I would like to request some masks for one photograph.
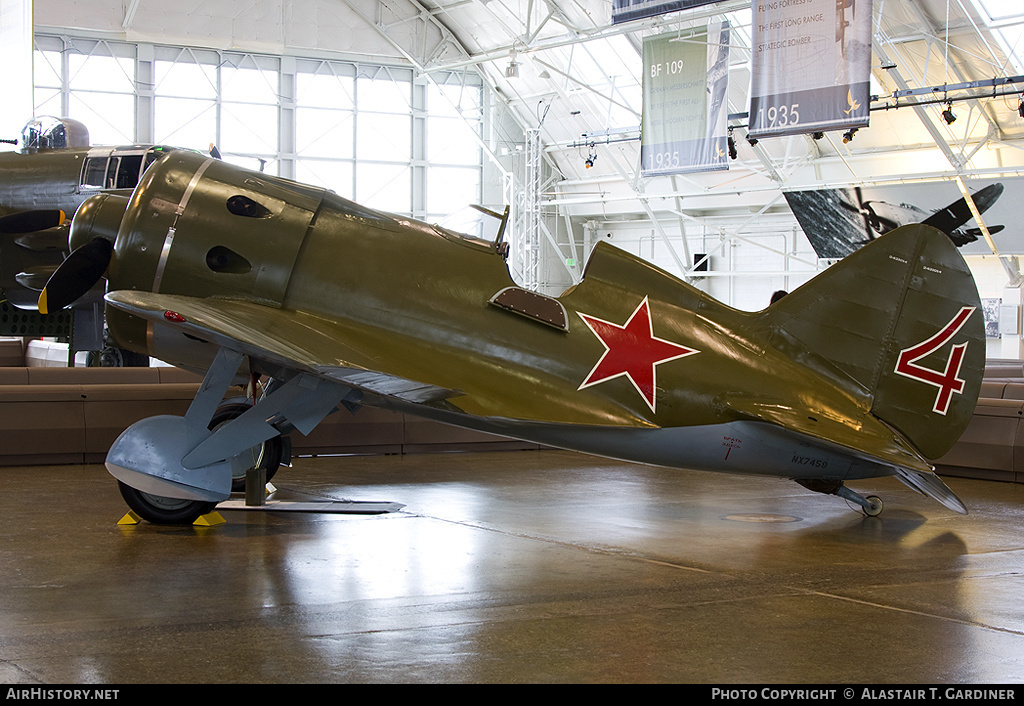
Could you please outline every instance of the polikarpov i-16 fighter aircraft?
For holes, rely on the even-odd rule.
[[[338,406],[377,405],[487,432],[629,461],[700,470],[782,476],[819,492],[839,494],[877,515],[882,502],[847,489],[846,481],[893,475],[959,513],[967,510],[928,463],[946,453],[969,421],[979,392],[985,357],[982,312],[973,276],[947,236],[925,225],[909,225],[871,243],[759,313],[736,311],[633,255],[599,242],[580,282],[556,299],[516,287],[503,260],[502,232],[492,241],[365,208],[324,190],[246,170],[190,152],[173,152],[152,165],[117,218],[104,218],[105,202],[85,203],[70,227],[72,254],[51,278],[39,299],[42,311],[63,307],[106,275],[108,324],[117,344],[207,375],[186,416],[156,416],[132,424],[111,447],[105,463],[130,507],[152,523],[189,522],[229,497],[233,475],[249,463],[251,449],[295,428],[306,434]],[[271,377],[268,392],[242,414],[210,431],[210,421],[230,384],[255,373]],[[118,222],[117,233],[93,224]]]

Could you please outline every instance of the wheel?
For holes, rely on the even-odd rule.
[[[154,524],[167,524],[172,525],[191,524],[201,516],[211,512],[217,504],[213,502],[195,501],[171,498],[149,494],[138,490],[118,480],[119,489],[122,496],[129,508],[142,518]]]
[[[280,466],[283,454],[283,442],[279,435],[251,448],[251,464],[238,475],[234,476],[232,480],[232,491],[241,492],[245,490],[247,469],[261,466],[265,472],[267,483],[271,480]],[[250,405],[242,403],[227,403],[217,409],[208,427],[212,431],[236,418],[249,409]]]
[[[884,505],[882,500],[877,496],[872,495],[865,497],[869,504],[862,508],[865,514],[870,517],[876,517],[882,512]]]
[[[87,354],[86,363],[88,367],[149,367],[149,357],[145,355],[112,346],[106,346],[100,351],[91,351]]]

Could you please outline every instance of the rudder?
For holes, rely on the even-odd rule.
[[[899,228],[850,255],[765,311],[774,338],[796,344],[806,352],[806,364],[832,377],[868,402],[871,413],[901,433],[925,458],[938,459],[956,442],[972,416],[979,393],[985,365],[985,335],[982,309],[974,278],[962,257],[946,235],[930,226],[915,224]]]

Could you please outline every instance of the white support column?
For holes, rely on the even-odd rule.
[[[136,99],[136,110],[135,141],[140,144],[152,144],[155,140],[154,117],[155,113],[154,102],[155,75],[154,68],[154,50],[153,45],[140,43],[137,47],[136,54],[136,77],[135,81]]]
[[[296,76],[297,70],[296,60],[292,57],[281,57],[279,82],[279,134],[278,149],[279,157],[278,174],[283,177],[295,180],[296,168],[296,154],[297,150],[295,125],[297,82]]]

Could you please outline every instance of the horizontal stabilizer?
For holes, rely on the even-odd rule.
[[[949,487],[934,473],[916,471],[899,468],[896,477],[906,485],[932,498],[948,508],[960,514],[968,514],[967,508]]]
[[[734,413],[741,416],[778,425],[866,461],[894,467],[914,469],[923,473],[930,473],[932,466],[898,434],[870,414],[865,414],[859,419],[840,420],[819,413],[813,416],[786,405],[725,395],[721,400]]]

